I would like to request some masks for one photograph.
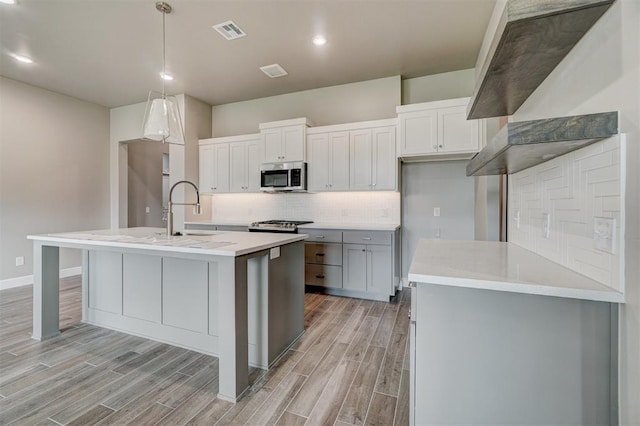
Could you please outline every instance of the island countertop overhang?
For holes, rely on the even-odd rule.
[[[166,253],[237,257],[304,240],[308,235],[301,234],[254,233],[225,231],[219,231],[206,235],[167,236],[164,228],[139,227],[134,228],[109,229],[34,235],[28,235],[28,239],[44,243],[55,243],[52,245],[71,247],[102,247],[123,248],[155,252],[159,254]]]

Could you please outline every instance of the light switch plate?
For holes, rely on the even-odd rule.
[[[594,217],[594,228],[593,232],[594,248],[600,251],[612,254],[616,254],[616,221],[614,218]]]

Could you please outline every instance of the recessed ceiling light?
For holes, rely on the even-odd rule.
[[[11,4],[12,5],[17,3],[17,0],[0,0],[0,3],[9,4]]]
[[[170,81],[174,80],[174,77],[171,75],[167,73],[160,73],[161,78],[166,81]]]
[[[327,41],[325,37],[321,35],[316,35],[312,40],[313,44],[317,46],[321,46],[325,45]]]
[[[33,60],[28,57],[21,55],[14,54],[12,55],[11,55],[14,59],[20,62],[29,64],[33,63]]]

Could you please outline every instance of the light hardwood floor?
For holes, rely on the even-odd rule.
[[[409,410],[408,355],[409,293],[404,291],[391,304],[310,293],[305,294],[305,334],[270,372],[254,369],[250,372],[252,386],[248,395],[235,405],[217,398],[218,358],[81,323],[81,297],[79,276],[60,280],[60,336],[43,342],[31,340],[32,286],[0,291],[0,424],[49,425],[109,425],[185,425],[243,424],[316,425],[407,425]]]

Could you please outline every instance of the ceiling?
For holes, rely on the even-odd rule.
[[[358,0],[291,0],[285,1],[257,0],[168,0],[174,11],[166,17],[167,36],[167,72],[175,76],[175,80],[167,83],[167,93],[185,93],[214,105],[328,86],[397,75],[408,78],[469,68],[473,67],[496,0]],[[149,90],[161,90],[162,44],[162,17],[152,0],[19,0],[17,5],[0,4],[0,75],[109,107],[119,106],[146,101]],[[246,37],[227,42],[211,26],[231,19],[247,33]],[[273,80],[262,73],[258,67],[274,63],[281,64],[290,75]],[[329,40],[324,47],[315,47],[310,40],[320,32]],[[33,64],[18,63],[10,54],[23,54],[35,60]]]

